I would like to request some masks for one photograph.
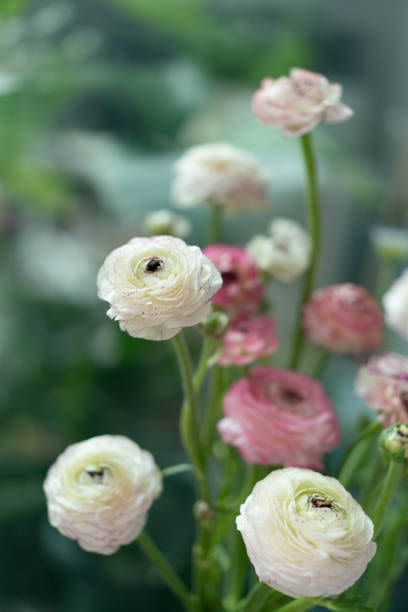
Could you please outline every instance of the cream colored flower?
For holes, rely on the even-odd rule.
[[[291,282],[297,279],[307,268],[309,261],[311,244],[309,235],[300,225],[289,219],[281,218],[277,218],[271,224],[269,229],[270,235],[268,236],[258,235],[251,239],[247,246],[247,250],[249,251],[259,268],[266,273],[283,282]]]
[[[392,285],[385,294],[383,298],[383,302],[385,313],[385,317],[386,323],[403,337],[408,340],[408,267],[403,273]]]
[[[69,446],[58,458],[49,470],[44,484],[50,523],[64,535],[77,541],[84,550],[107,555],[114,553],[120,546],[129,543],[137,537],[144,527],[149,508],[162,491],[161,475],[151,454],[126,437],[103,435]]]
[[[174,336],[183,328],[197,324],[208,316],[211,310],[211,298],[221,286],[222,282],[221,276],[215,267],[198,247],[188,245],[180,239],[169,236],[160,236],[147,238],[135,238],[110,253],[101,268],[98,277],[98,294],[100,298],[109,302],[111,306],[107,313],[110,318],[118,321],[121,328],[132,336],[153,340],[165,340]]]
[[[260,580],[273,588],[294,598],[302,597],[329,596],[340,594],[356,582],[363,573],[376,551],[376,545],[373,541],[373,524],[360,506],[337,480],[307,469],[287,468],[275,471],[256,484],[252,492],[243,505],[237,518],[237,527],[241,531],[249,557]]]
[[[217,204],[233,210],[249,210],[265,206],[268,201],[266,176],[256,158],[248,152],[223,143],[214,143],[194,147],[188,150],[176,164],[176,176],[172,190],[174,200],[179,206],[191,207],[203,204]]]
[[[153,235],[172,235],[180,238],[184,238],[190,234],[192,228],[189,220],[185,217],[174,214],[170,209],[163,209],[150,212],[145,219],[145,228],[148,234]]]

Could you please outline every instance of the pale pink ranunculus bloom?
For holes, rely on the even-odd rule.
[[[227,393],[224,400],[224,410],[225,416],[218,424],[219,432],[225,442],[236,447],[245,461],[250,464],[295,466],[321,469],[323,465],[323,455],[339,445],[340,437],[338,424],[331,401],[321,385],[315,380],[309,377],[292,371],[275,368],[254,368],[248,377],[241,379],[234,383]]]
[[[311,131],[319,122],[334,123],[343,121],[352,116],[353,112],[350,108],[341,102],[342,86],[336,83],[332,84],[322,75],[302,69],[294,68],[290,71],[289,77],[284,76],[277,79],[267,78],[262,81],[261,86],[254,94],[252,104],[253,113],[259,120],[270,127],[280,128],[286,136],[299,136]]]
[[[267,316],[259,316],[251,319],[240,318],[232,322],[229,328],[224,335],[222,341],[222,351],[218,360],[218,364],[224,366],[234,365],[241,366],[247,365],[255,361],[271,354],[277,349],[279,344],[276,334],[276,328],[275,323],[271,317]]]
[[[386,427],[400,423],[406,423],[408,419],[408,357],[393,353],[388,353],[371,359],[363,366],[359,370],[356,382],[356,393],[370,406],[378,412],[378,420]]]
[[[245,248],[214,244],[206,247],[203,252],[218,270],[222,278],[222,285],[213,298],[213,303],[226,311],[234,317],[241,315],[250,315],[258,312],[264,295],[264,287],[261,275],[252,257]]]
[[[337,354],[357,354],[370,353],[379,347],[383,338],[383,316],[379,307],[371,296],[363,287],[350,283],[344,283],[330,286],[317,290],[305,307],[303,313],[303,323],[306,335],[311,342]]]
[[[403,337],[408,340],[408,267],[395,282],[391,286],[385,294],[383,298],[383,303],[385,311],[385,318],[388,325]]]

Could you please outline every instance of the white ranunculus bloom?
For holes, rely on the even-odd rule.
[[[294,598],[338,595],[357,581],[376,552],[376,545],[373,541],[373,524],[361,507],[337,480],[307,469],[287,468],[274,471],[256,484],[252,492],[243,505],[237,518],[237,526],[243,537],[249,557],[260,580],[273,588]]]
[[[289,219],[281,218],[277,218],[270,225],[269,232],[270,236],[257,235],[248,243],[247,248],[258,266],[262,271],[283,282],[291,282],[296,280],[307,268],[309,262],[311,243],[308,233],[298,224]]]
[[[169,236],[158,236],[147,238],[135,238],[110,253],[101,267],[98,277],[98,294],[100,298],[109,302],[111,306],[107,313],[110,318],[118,321],[121,328],[132,336],[152,340],[165,340],[174,336],[185,327],[192,326],[200,322],[208,316],[211,310],[211,299],[215,292],[221,287],[222,281],[220,273],[198,247],[188,245],[181,239]]]
[[[383,298],[383,302],[385,313],[385,317],[386,323],[403,337],[408,340],[408,267],[402,274],[391,286],[385,294]]]
[[[179,206],[191,207],[203,204],[216,204],[232,210],[249,210],[265,206],[268,200],[266,176],[257,160],[251,153],[223,143],[215,143],[193,147],[184,154],[176,164],[176,176],[172,190],[174,200]]]
[[[82,548],[88,551],[108,555],[113,553],[121,546],[129,543],[137,537],[144,527],[149,509],[155,499],[160,495],[162,488],[161,474],[151,454],[126,437],[121,436],[101,435],[70,446],[61,454],[49,470],[43,487],[47,498],[49,520],[62,534],[77,541]]]
[[[153,235],[172,235],[180,238],[184,238],[190,234],[192,228],[189,220],[185,217],[174,214],[170,209],[161,209],[152,212],[147,215],[145,219],[145,227],[148,234]]]

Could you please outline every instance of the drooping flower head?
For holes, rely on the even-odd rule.
[[[264,288],[261,276],[250,254],[243,248],[219,244],[217,245],[210,245],[203,250],[205,254],[219,271],[222,277],[222,287],[214,296],[213,303],[234,316],[255,314],[259,309],[264,295]]]
[[[82,548],[88,551],[106,555],[112,554],[121,546],[129,543],[139,535],[145,524],[149,508],[162,491],[161,475],[151,454],[126,437],[103,435],[69,446],[58,458],[49,471],[44,484],[50,523],[64,535],[77,541]]]
[[[235,382],[227,393],[224,400],[224,418],[218,423],[218,429],[225,442],[236,447],[245,461],[251,464],[297,466],[322,469],[324,454],[337,446],[340,440],[339,429],[331,401],[320,384],[312,378],[292,371],[275,368],[256,368],[251,371],[249,376]]]
[[[273,221],[270,225],[270,236],[258,235],[251,239],[246,248],[252,256],[256,264],[262,271],[283,282],[291,282],[296,280],[307,268],[309,262],[310,252],[310,237],[300,225],[289,219],[279,218]]]
[[[186,152],[176,164],[176,177],[172,188],[174,201],[180,206],[189,207],[205,204],[216,204],[232,210],[252,210],[256,208],[264,207],[268,200],[266,176],[260,165],[254,156],[248,152],[224,143],[215,143],[193,147]]]
[[[350,283],[329,286],[316,291],[304,309],[303,323],[306,334],[311,342],[321,346],[334,353],[343,354],[359,354],[372,352],[381,344],[383,336],[383,314],[374,300],[364,288]]]
[[[256,484],[252,492],[242,506],[237,521],[237,526],[243,537],[249,557],[260,580],[275,589],[294,598],[338,595],[350,587],[360,578],[376,551],[376,545],[373,541],[373,523],[360,506],[336,479],[305,469],[287,468],[275,471]]]
[[[276,327],[272,318],[267,316],[260,316],[252,319],[240,318],[232,322],[222,339],[222,351],[218,360],[218,364],[224,366],[234,365],[241,366],[247,365],[255,361],[271,354],[277,349],[279,344],[275,331]]]
[[[98,277],[98,296],[111,304],[107,313],[110,318],[119,321],[120,328],[132,336],[152,340],[165,340],[174,336],[183,328],[195,325],[208,316],[211,309],[211,299],[222,283],[220,274],[211,262],[198,247],[188,245],[180,239],[169,236],[160,236],[148,238],[135,238],[110,253],[101,267]]]
[[[174,214],[170,209],[161,209],[152,212],[147,215],[144,222],[146,231],[149,235],[157,236],[162,235],[169,235],[184,238],[190,234],[191,230],[191,224],[187,218],[183,216]]]
[[[394,353],[388,353],[377,357],[372,357],[365,366],[360,367],[356,381],[356,394],[378,412],[378,419],[385,427],[408,421],[408,358]]]
[[[387,324],[404,338],[408,340],[408,268],[402,274],[391,286],[383,297],[383,303],[385,311],[385,317]]]
[[[380,437],[380,446],[385,458],[389,461],[393,461],[397,463],[402,463],[408,466],[408,423],[401,424],[397,424],[383,431]]]
[[[341,102],[342,88],[338,83],[332,84],[322,75],[294,67],[290,72],[289,77],[281,77],[277,79],[267,78],[262,81],[260,89],[255,92],[252,103],[252,109],[255,116],[263,123],[272,128],[280,128],[286,136],[298,136],[309,132],[321,122],[332,123],[343,121],[352,116],[352,110]]]

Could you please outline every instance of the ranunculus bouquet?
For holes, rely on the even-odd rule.
[[[49,470],[45,483],[50,523],[86,550],[108,556],[135,539],[180,602],[180,607],[191,612],[258,612],[272,610],[298,612],[318,606],[332,610],[382,610],[401,568],[401,556],[408,506],[403,480],[408,456],[408,358],[394,353],[379,354],[383,340],[383,311],[363,287],[348,283],[314,289],[320,244],[319,207],[315,163],[310,132],[321,122],[341,122],[353,112],[341,102],[341,87],[318,74],[294,68],[288,77],[265,80],[253,99],[253,114],[268,127],[280,128],[287,137],[299,137],[305,165],[308,232],[290,219],[274,218],[264,234],[253,237],[245,248],[221,243],[223,215],[268,204],[266,175],[252,154],[225,144],[207,144],[190,149],[178,162],[172,196],[181,207],[205,205],[209,210],[210,244],[202,250],[183,241],[189,230],[189,221],[166,210],[154,212],[146,221],[147,237],[137,237],[110,253],[101,267],[97,281],[99,297],[109,303],[108,316],[133,338],[172,342],[178,360],[184,397],[180,412],[180,432],[188,462],[159,470],[151,454],[126,437],[106,435],[79,442],[64,451]],[[196,485],[197,498],[193,508],[197,529],[192,555],[191,581],[182,582],[145,528],[150,506],[163,491],[163,480],[190,469]],[[330,353],[361,360],[355,391],[378,414],[351,444],[336,475],[325,475],[324,455],[339,446],[340,434],[334,405],[318,378]],[[279,344],[266,290],[270,279],[285,284],[303,278],[303,288],[292,339],[283,341],[290,355],[287,364],[275,365]],[[384,308],[388,325],[408,339],[408,271],[385,293]],[[202,343],[201,354],[195,361],[182,330],[195,326]],[[320,357],[308,363],[309,344]]]

